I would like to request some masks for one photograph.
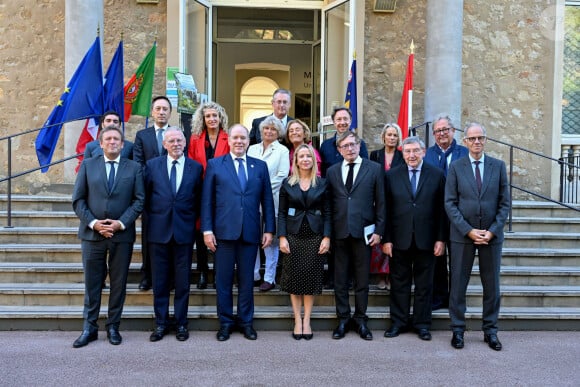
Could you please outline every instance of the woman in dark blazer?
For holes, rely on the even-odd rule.
[[[278,233],[280,250],[283,254],[283,269],[281,279],[281,290],[289,292],[295,319],[295,324],[292,336],[297,340],[304,339],[309,340],[314,336],[309,322],[314,301],[314,295],[321,294],[322,290],[324,263],[324,256],[329,252],[331,231],[331,213],[330,202],[327,196],[327,183],[325,179],[317,176],[318,166],[314,149],[306,143],[297,147],[292,158],[292,172],[289,178],[285,179],[280,190],[278,222]],[[302,304],[304,307],[304,318],[301,317]]]
[[[381,135],[381,139],[384,145],[384,148],[372,151],[370,155],[371,160],[377,162],[383,166],[385,172],[397,166],[405,163],[403,157],[402,153],[398,148],[401,144],[402,139],[401,130],[399,126],[395,123],[387,123],[383,128]],[[370,269],[370,274],[379,274],[381,278],[377,285],[380,290],[390,288],[388,275],[389,269],[388,257],[384,255],[379,247],[373,249]]]

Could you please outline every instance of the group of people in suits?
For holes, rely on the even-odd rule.
[[[369,161],[365,143],[349,128],[352,117],[348,108],[336,108],[332,116],[338,133],[322,144],[320,154],[308,142],[309,128],[302,122],[287,116],[291,93],[281,89],[273,94],[274,114],[254,120],[258,130],[250,130],[237,123],[228,129],[226,111],[213,101],[203,105],[196,111],[189,145],[181,129],[167,125],[173,107],[165,96],[155,97],[152,104],[153,127],[138,131],[133,148],[133,160],[121,156],[126,140],[114,121],[99,132],[99,150],[83,160],[73,194],[73,208],[79,217],[85,275],[84,330],[72,346],[81,347],[97,339],[99,307],[103,283],[108,271],[111,283],[106,336],[113,345],[122,343],[119,326],[124,300],[128,269],[135,239],[135,220],[143,211],[143,278],[139,288],[153,287],[156,326],[149,340],[158,342],[167,334],[170,324],[169,308],[170,290],[175,289],[174,303],[177,340],[184,341],[189,337],[187,318],[193,246],[197,245],[201,289],[207,287],[207,249],[215,254],[215,281],[219,327],[216,338],[225,342],[236,328],[249,340],[255,340],[253,287],[262,247],[267,255],[263,291],[273,289],[279,251],[282,258],[281,288],[290,294],[295,320],[292,338],[312,340],[311,316],[315,295],[322,293],[325,258],[332,253],[330,264],[338,323],[331,336],[341,340],[352,329],[364,340],[373,340],[366,315],[373,250],[389,258],[391,289],[391,326],[383,336],[391,338],[413,328],[421,340],[430,340],[432,299],[440,288],[442,303],[448,302],[453,332],[452,347],[464,347],[466,288],[477,251],[484,292],[483,319],[484,340],[495,350],[503,348],[496,334],[499,305],[499,269],[504,226],[509,205],[505,164],[483,153],[486,137],[484,125],[473,123],[465,128],[462,148],[453,137],[454,127],[448,115],[437,116],[432,129],[437,144],[427,150],[419,137],[406,138],[397,150],[402,135],[396,124],[386,124],[381,135],[385,148],[371,153]],[[447,268],[446,251],[450,254],[450,285],[436,285],[437,265]],[[232,288],[237,273],[237,311],[234,315]],[[354,313],[349,302],[349,286],[354,290]],[[411,287],[414,282],[413,315],[411,311]]]

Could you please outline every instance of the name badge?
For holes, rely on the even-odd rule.
[[[296,209],[294,208],[289,208],[288,211],[288,215],[290,216],[294,216],[296,212]]]

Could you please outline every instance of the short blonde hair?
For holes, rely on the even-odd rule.
[[[294,120],[289,121],[286,126],[286,140],[288,143],[292,143],[291,142],[289,138],[289,128],[292,124],[297,123],[301,126],[304,132],[304,141],[307,145],[311,140],[311,132],[307,124],[302,121],[299,119],[292,119]]]
[[[381,140],[384,145],[384,137],[386,133],[389,128],[394,128],[397,132],[398,137],[398,141],[397,146],[401,146],[402,137],[402,133],[401,129],[398,124],[394,123],[389,123],[385,124],[381,132]]]
[[[298,162],[297,161],[299,152],[303,149],[307,149],[313,161],[313,165],[310,174],[310,178],[311,186],[314,187],[317,185],[317,180],[318,168],[316,156],[314,150],[309,144],[304,144],[300,145],[295,150],[292,159],[292,171],[288,179],[288,183],[292,186],[300,182]]]

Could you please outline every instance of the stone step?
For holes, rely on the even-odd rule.
[[[84,284],[13,283],[0,283],[0,305],[13,306],[50,305],[55,306],[59,305],[66,306],[83,305],[84,293]],[[502,305],[509,307],[575,307],[580,305],[580,286],[547,286],[507,285],[501,287],[502,299]],[[278,288],[266,293],[259,292],[255,287],[255,303],[260,306],[273,305],[290,305],[289,295]],[[153,305],[153,296],[151,291],[139,291],[136,284],[128,284],[126,305],[139,306]],[[198,290],[192,286],[190,294],[190,305],[216,305],[216,294],[214,289]],[[380,290],[373,287],[370,292],[369,299],[369,306],[389,305],[389,292]],[[482,287],[477,285],[468,286],[467,297],[467,306],[482,305]],[[334,291],[326,289],[317,299],[317,305],[323,305],[330,306],[334,305]],[[107,304],[109,292],[107,288],[103,293],[103,304]],[[351,291],[351,303],[355,301]]]
[[[83,267],[81,263],[40,263],[36,262],[28,263],[0,262],[0,283],[84,283]],[[521,285],[544,286],[571,285],[575,286],[580,285],[580,267],[531,266],[501,266],[500,285]],[[141,280],[140,263],[131,263],[129,273],[128,284],[134,284]],[[478,266],[474,266],[470,284],[475,285],[481,285]],[[195,270],[195,264],[192,264],[192,281],[197,281],[197,274]]]
[[[536,248],[504,247],[502,251],[502,265],[517,266],[580,266],[580,248]]]
[[[80,331],[82,326],[82,305],[68,306],[0,306],[0,330],[61,330]],[[500,330],[577,330],[580,319],[580,307],[547,308],[543,307],[502,307],[499,316]],[[254,325],[258,331],[265,330],[291,330],[293,325],[293,314],[290,306],[256,306],[254,316]],[[127,306],[123,309],[122,330],[134,330],[149,331],[154,328],[154,314],[152,306]],[[194,339],[196,331],[218,330],[219,325],[215,306],[190,306],[188,313],[190,331]],[[336,323],[335,307],[331,306],[319,306],[316,302],[312,312],[312,326],[317,334],[330,334]],[[369,325],[377,339],[382,337],[382,332],[391,324],[388,320],[390,316],[388,307],[378,306],[370,306],[367,311]],[[467,329],[478,333],[481,328],[481,306],[467,307],[466,315]],[[450,323],[447,309],[433,311],[433,320],[432,329],[437,330],[449,330]],[[100,325],[103,330],[108,308],[103,304],[100,315]],[[143,340],[149,340],[146,334]]]
[[[77,236],[78,228],[78,224],[74,227],[22,227],[4,228],[0,229],[0,244],[16,243],[19,244],[35,244],[39,243],[44,244],[78,244],[80,241]],[[137,234],[136,243],[140,243],[141,237],[141,229],[137,228]]]
[[[11,225],[14,227],[73,227],[78,228],[79,223],[79,219],[72,210],[69,211],[11,211]],[[7,224],[7,211],[0,211],[0,227]],[[140,217],[135,224],[140,228],[141,222]]]
[[[505,234],[504,248],[522,247],[531,248],[549,248],[568,249],[579,248],[580,233],[573,233],[569,232],[565,233],[557,232],[514,232]]]
[[[561,217],[557,218],[551,217],[518,217],[512,219],[512,232],[550,232],[569,233],[571,232],[576,233],[580,233],[580,217],[576,218],[571,218]],[[506,233],[508,229],[508,225],[506,223]]]
[[[561,217],[570,218],[576,218],[580,217],[580,212],[550,202],[538,201],[520,201],[514,200],[512,203],[512,217],[553,217],[557,218]],[[580,206],[575,205],[575,208],[580,209]]]
[[[72,211],[72,200],[71,195],[12,195],[11,200],[11,211]],[[8,202],[7,201],[7,195],[0,195],[0,211],[7,211]]]

